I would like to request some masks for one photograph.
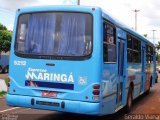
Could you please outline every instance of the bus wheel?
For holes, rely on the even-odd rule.
[[[3,71],[2,67],[0,65],[0,73],[4,72]]]
[[[127,112],[128,114],[131,110],[133,102],[133,91],[131,85],[129,88],[127,99],[127,103],[125,107],[126,114]]]
[[[150,91],[150,86],[149,89],[144,93],[147,95],[149,95]]]
[[[4,69],[4,73],[8,73],[9,69],[9,68],[8,64]]]
[[[147,91],[145,92],[147,96],[150,92],[150,88],[152,84],[152,78],[151,78],[149,87]]]
[[[5,68],[4,71],[4,73],[8,73],[8,68]]]

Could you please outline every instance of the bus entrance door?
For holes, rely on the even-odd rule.
[[[143,45],[141,51],[142,49],[142,72],[141,85],[141,89],[140,93],[141,95],[144,91],[144,87],[146,76],[146,58],[145,60],[146,53],[146,49],[145,45]]]
[[[123,89],[123,82],[125,78],[124,71],[125,67],[124,69],[125,63],[125,41],[121,39],[118,39],[118,74],[117,89],[117,98],[116,103],[117,101],[117,107],[121,106],[122,104],[122,95],[123,91],[122,93]]]

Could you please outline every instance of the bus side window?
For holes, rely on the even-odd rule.
[[[147,56],[146,62],[150,64],[151,63],[152,65],[153,61],[153,47],[152,47],[148,45],[146,45],[147,50],[146,51],[146,58]]]
[[[103,39],[104,37],[103,44],[103,57],[104,55],[103,59],[104,63],[111,62],[116,62],[116,47],[115,32],[115,28],[111,25],[105,22],[103,24]]]
[[[127,34],[127,59],[128,63],[141,63],[141,41],[137,38],[129,34]]]

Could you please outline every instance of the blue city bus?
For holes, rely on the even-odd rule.
[[[132,101],[143,93],[149,93],[150,87],[155,84],[156,76],[156,64],[155,49],[154,45],[145,38],[116,20],[104,12],[101,8],[97,7],[71,6],[40,6],[38,7],[34,7],[18,9],[16,15],[11,47],[10,58],[8,93],[6,97],[6,101],[9,106],[16,106],[40,109],[52,110],[75,113],[94,115],[103,115],[115,113],[122,108],[125,108],[125,110],[130,111],[132,105]]]

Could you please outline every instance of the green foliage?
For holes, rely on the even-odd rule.
[[[159,41],[157,44],[155,44],[156,49],[157,53],[160,49],[160,43]]]
[[[10,49],[11,41],[11,37],[12,33],[8,31],[7,32],[7,28],[1,24],[0,25],[0,53],[3,52],[8,52]]]
[[[156,51],[157,53],[157,58],[156,56],[157,59],[156,60],[160,62],[160,42],[156,43],[158,44],[155,44]]]
[[[5,90],[4,92],[3,90],[1,93],[0,91],[0,96],[5,96],[6,94]]]
[[[0,23],[0,30],[7,30],[6,26],[5,26]]]
[[[147,34],[142,35],[145,37],[147,37]]]
[[[160,62],[160,54],[157,54],[156,59],[156,61]]]

